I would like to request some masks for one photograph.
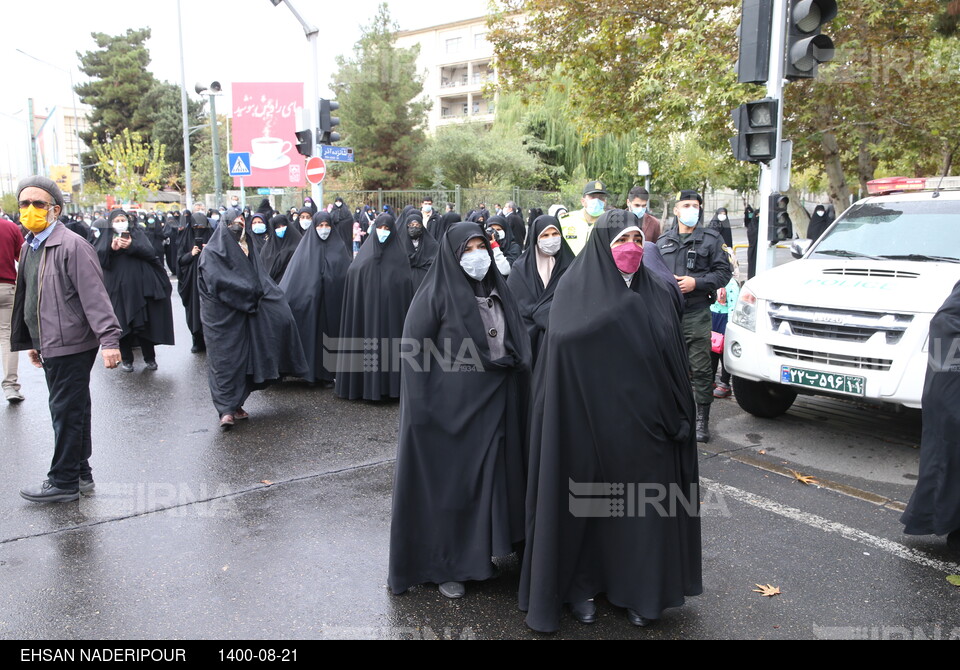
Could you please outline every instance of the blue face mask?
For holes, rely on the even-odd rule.
[[[377,229],[377,235],[378,239],[381,244],[385,242],[389,238],[391,231],[382,229]]]
[[[258,234],[262,234],[266,232],[266,223],[256,223],[252,225],[252,229],[253,233]]]
[[[635,207],[631,210],[637,217],[642,219],[645,215],[647,208],[645,207]]]
[[[585,208],[587,214],[593,217],[599,217],[604,211],[605,204],[600,198],[589,198]]]
[[[286,226],[282,228],[275,229],[275,233],[278,238],[283,239],[285,235],[286,230]]]
[[[698,226],[700,212],[698,209],[688,208],[684,208],[679,215],[679,220],[681,224],[692,228]]]

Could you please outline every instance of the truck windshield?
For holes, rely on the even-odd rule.
[[[956,261],[960,258],[960,200],[930,200],[920,201],[896,201],[876,202],[854,205],[816,245],[811,257],[871,257],[891,260]]]

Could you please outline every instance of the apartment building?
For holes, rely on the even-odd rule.
[[[395,43],[398,47],[407,48],[419,44],[418,71],[427,73],[423,92],[434,102],[428,118],[428,132],[433,133],[437,128],[447,124],[467,121],[492,123],[495,111],[496,97],[483,94],[484,85],[495,80],[496,72],[493,63],[493,48],[486,38],[487,33],[486,16],[415,30],[398,32]]]

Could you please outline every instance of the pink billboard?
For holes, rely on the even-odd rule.
[[[244,179],[244,187],[301,187],[305,185],[303,159],[295,148],[295,135],[303,106],[303,83],[233,83],[232,88],[232,132],[233,144],[231,152],[250,152],[252,174]],[[234,186],[239,187],[239,178],[234,178]]]

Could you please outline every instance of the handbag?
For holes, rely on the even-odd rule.
[[[725,336],[724,333],[719,333],[715,331],[711,331],[711,347],[713,352],[722,355],[723,351],[724,341]]]

